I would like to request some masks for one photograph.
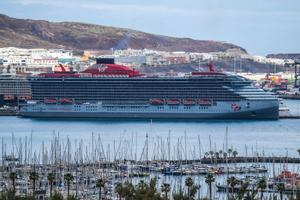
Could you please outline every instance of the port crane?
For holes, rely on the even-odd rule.
[[[293,64],[294,68],[295,77],[294,86],[295,88],[299,88],[300,86],[299,80],[300,74],[300,60],[298,59],[296,60],[295,60]]]
[[[297,59],[296,61],[295,59],[293,63],[286,63],[285,66],[288,67],[293,67],[294,69],[294,88],[299,88],[300,86],[300,59]]]

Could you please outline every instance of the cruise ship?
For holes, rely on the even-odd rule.
[[[70,70],[62,66],[54,73],[30,77],[29,81],[31,85],[32,95],[32,100],[21,106],[19,113],[20,116],[29,117],[52,117],[103,118],[123,118],[136,119],[140,118],[153,119],[159,118],[162,119],[278,119],[278,113],[279,103],[278,99],[274,94],[255,87],[251,81],[241,76],[215,71],[212,65],[208,66],[209,70],[206,72],[194,72],[181,76],[172,76],[144,75],[135,69],[120,65],[115,64],[113,60],[107,59],[98,59],[96,64],[79,73],[74,73]]]

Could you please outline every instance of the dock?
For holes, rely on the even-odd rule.
[[[300,158],[286,157],[248,157],[240,156],[238,157],[218,158],[212,158],[214,159],[208,158],[203,158],[196,160],[180,160],[172,161],[170,162],[179,163],[185,163],[190,164],[194,163],[211,164],[224,164],[229,163],[227,164],[238,163],[300,163]]]
[[[294,115],[282,115],[284,116],[279,116],[279,119],[300,119],[300,116]]]

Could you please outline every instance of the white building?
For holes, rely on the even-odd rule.
[[[38,49],[24,49],[12,47],[8,47],[6,48],[0,48],[0,61],[1,61],[5,71],[11,73],[42,72],[47,72],[52,69],[59,63],[59,59],[72,60],[78,60],[73,55],[72,51],[68,50],[58,49],[51,49],[49,50],[40,48]]]

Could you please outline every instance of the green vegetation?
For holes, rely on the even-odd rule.
[[[276,185],[276,189],[280,194],[280,200],[283,200],[283,193],[285,189],[285,187],[284,183],[277,183]]]
[[[105,184],[105,180],[101,178],[99,179],[98,179],[96,183],[96,187],[99,188],[99,200],[101,200],[101,189],[104,188]]]
[[[39,177],[37,172],[33,171],[31,173],[30,171],[29,179],[32,181],[33,185],[33,194],[32,192],[33,196],[35,196],[36,182],[37,181]]]
[[[13,190],[12,189],[13,195],[15,195],[16,188],[15,183],[15,182],[17,178],[17,174],[15,172],[11,172],[9,176],[9,177],[12,182]]]
[[[15,196],[15,191],[11,190],[9,190],[5,192],[1,192],[0,199],[1,200],[35,200],[33,196],[19,197],[21,196]]]
[[[138,184],[134,185],[130,182],[126,181],[115,184],[113,196],[118,198],[120,200],[168,200],[172,199],[177,200],[211,200],[215,199],[212,192],[213,190],[213,183],[215,182],[215,178],[213,174],[209,173],[204,178],[208,188],[208,197],[200,199],[200,190],[201,186],[196,184],[195,183],[192,177],[186,177],[184,186],[178,191],[172,191],[171,185],[168,183],[157,184],[157,179],[153,178],[148,182],[141,180]],[[286,189],[284,183],[278,183],[274,186],[277,193],[272,194],[267,197],[263,196],[266,191],[267,185],[267,179],[263,177],[257,180],[255,184],[251,184],[246,180],[240,180],[233,176],[227,178],[227,180],[228,200],[283,200],[283,195]],[[55,173],[48,173],[48,179],[50,192],[47,196],[46,200],[78,200],[78,198],[70,193],[70,188],[71,182],[75,179],[71,173],[67,173],[63,176],[67,187],[67,197],[66,199],[60,191],[54,191],[52,195],[52,186],[55,181]],[[0,200],[35,200],[34,195],[24,196],[20,196],[16,195],[15,183],[18,175],[14,172],[10,172],[9,176],[12,185],[9,190],[1,192]],[[99,191],[99,200],[109,198],[101,192],[107,187],[107,181],[103,178],[96,179],[96,187]],[[29,173],[29,177],[32,182],[32,194],[35,194],[35,184],[39,177],[38,173],[35,170]],[[295,197],[288,196],[289,200],[295,199]],[[300,199],[300,194],[296,193],[297,199]],[[218,153],[222,155],[223,151]]]
[[[70,194],[70,185],[71,181],[75,180],[74,179],[73,175],[70,173],[68,173],[64,175],[64,179],[67,183],[67,193],[68,199],[70,197],[69,192]]]
[[[214,176],[212,175],[214,174],[208,173],[205,177],[205,181],[208,185],[209,189],[209,199],[212,200],[212,184],[215,180]]]
[[[262,200],[263,198],[263,193],[267,186],[267,182],[265,177],[264,177],[260,179],[259,179],[257,183],[257,187],[260,191],[261,194],[260,199]]]
[[[49,173],[47,179],[48,177],[48,180],[50,188],[50,197],[52,197],[53,183],[55,179],[55,175],[53,173]]]
[[[161,190],[163,194],[164,192],[164,200],[167,200],[168,198],[168,193],[169,193],[171,189],[170,184],[164,183],[161,185]]]

